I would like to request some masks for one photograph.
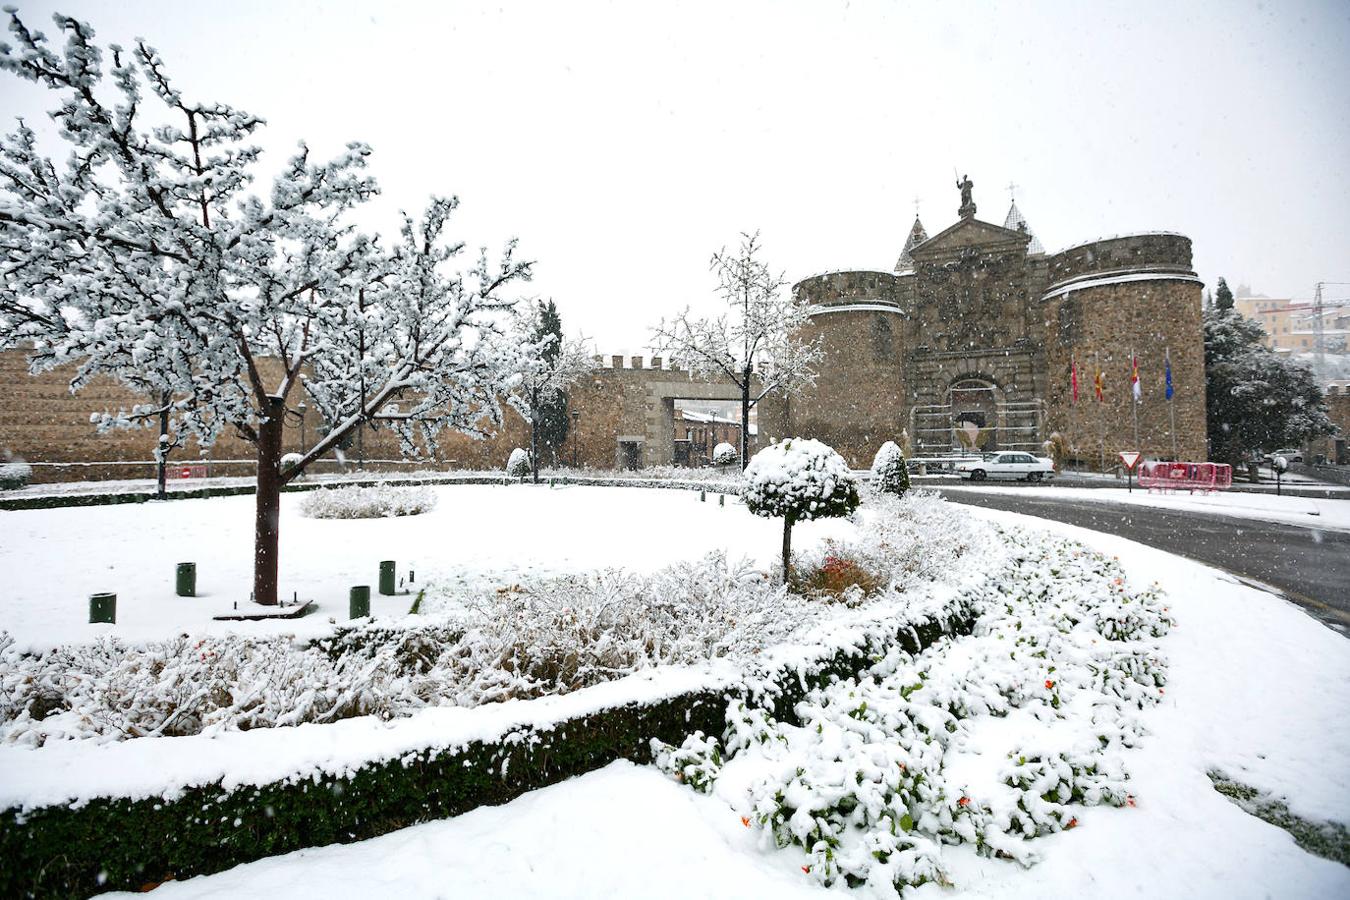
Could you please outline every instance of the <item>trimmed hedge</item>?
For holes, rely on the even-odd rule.
[[[158,499],[154,492],[110,492],[99,494],[59,494],[11,498],[0,497],[0,510],[14,511],[151,502]],[[404,486],[475,484],[503,485],[516,483],[516,479],[491,475],[452,475],[444,477],[399,478],[378,478],[291,483],[282,488],[282,492],[296,492],[348,486],[369,487],[385,484]],[[660,479],[587,477],[583,476],[549,476],[545,479],[550,485],[557,484],[698,490],[716,494],[737,494],[739,489],[738,485],[713,482],[666,480]],[[171,491],[166,494],[166,500],[204,499],[213,497],[251,495],[257,492],[253,484],[244,484]]]
[[[648,762],[652,737],[677,745],[692,731],[721,734],[726,706],[737,693],[702,689],[652,703],[632,703],[597,711],[550,727],[520,727],[491,742],[474,742],[456,750],[430,748],[367,766],[347,776],[318,776],[226,791],[220,783],[188,789],[175,799],[97,799],[80,806],[51,806],[23,812],[13,807],[0,813],[0,897],[61,897],[114,889],[135,889],[167,879],[212,873],[261,858],[308,847],[362,840],[426,821],[462,814],[479,806],[505,803],[524,793],[594,770],[621,758]],[[946,615],[896,623],[894,631],[873,637],[863,647],[841,647],[806,671],[784,668],[759,681],[748,700],[775,705],[778,718],[793,721],[792,709],[810,688],[858,674],[895,643],[914,653],[945,635],[969,634],[976,619],[972,600],[960,599]]]

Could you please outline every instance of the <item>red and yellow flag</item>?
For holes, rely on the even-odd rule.
[[[1094,385],[1095,399],[1098,401],[1104,401],[1104,373],[1099,367],[1094,377]]]

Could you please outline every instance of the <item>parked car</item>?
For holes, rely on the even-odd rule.
[[[988,478],[1010,478],[1035,482],[1054,477],[1054,469],[1052,460],[1013,450],[984,454],[981,458],[963,461],[956,464],[955,470],[960,477],[974,481],[982,481]]]
[[[1278,450],[1264,455],[1263,459],[1266,464],[1270,466],[1275,456],[1283,456],[1290,463],[1301,463],[1305,460],[1301,449],[1293,448],[1287,448]]]

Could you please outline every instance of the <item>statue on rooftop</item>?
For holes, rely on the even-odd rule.
[[[963,218],[970,218],[974,216],[976,211],[976,206],[972,198],[972,194],[973,182],[969,179],[968,175],[963,175],[955,184],[961,192],[961,205],[959,209],[959,215]]]

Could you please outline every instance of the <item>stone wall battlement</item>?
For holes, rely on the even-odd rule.
[[[840,271],[812,276],[797,282],[793,287],[794,296],[813,305],[824,306],[854,303],[877,303],[893,305],[899,310],[899,279],[893,273],[877,271]]]
[[[1183,235],[1158,232],[1103,239],[1081,244],[1052,255],[1048,258],[1050,290],[1072,280],[1086,277],[1151,272],[1167,272],[1181,274],[1194,274],[1191,269],[1192,263],[1191,240]]]

